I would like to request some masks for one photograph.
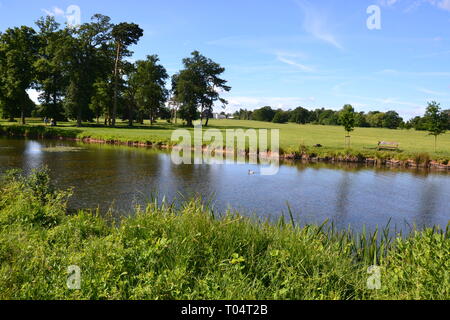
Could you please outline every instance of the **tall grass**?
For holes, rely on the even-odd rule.
[[[297,227],[293,219],[289,223],[282,219],[275,223],[253,220],[229,213],[219,218],[200,200],[187,201],[180,207],[166,201],[151,200],[146,208],[138,208],[133,215],[118,222],[90,211],[81,211],[75,215],[66,215],[66,202],[71,193],[54,190],[45,171],[37,171],[26,177],[16,171],[3,177],[0,186],[0,299],[422,299],[450,299],[450,246],[449,231],[433,229],[413,233],[408,237],[389,238],[387,229],[373,234],[338,231],[331,225]],[[78,291],[69,290],[66,285],[67,269],[70,265],[80,266],[82,273],[82,288]],[[367,290],[368,267],[375,264],[382,268],[382,288],[378,291]]]

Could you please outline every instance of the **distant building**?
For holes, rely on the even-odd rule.
[[[213,119],[219,120],[223,120],[228,118],[224,115],[222,115],[218,113],[213,113]]]

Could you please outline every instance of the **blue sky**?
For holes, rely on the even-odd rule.
[[[123,1],[105,0],[75,1],[43,0],[39,1],[19,0],[0,0],[0,30],[24,24],[29,26],[42,15],[54,14],[60,22],[66,21],[65,12],[71,4],[81,8],[81,22],[87,22],[94,13],[109,15],[115,23],[125,21],[138,23],[145,31],[144,37],[134,49],[134,59],[139,59],[148,54],[158,54],[171,75],[181,69],[181,59],[196,50],[222,64],[227,70],[225,76],[233,88],[226,96],[230,103],[228,111],[244,108],[252,109],[266,105],[285,109],[303,106],[312,109],[320,107],[339,109],[346,103],[352,104],[358,111],[379,110],[396,110],[406,119],[423,114],[427,101],[436,100],[445,108],[450,108],[450,0],[318,0],[314,1],[296,0],[133,0]],[[381,10],[381,30],[368,30],[367,23],[369,16],[367,8],[376,4]]]

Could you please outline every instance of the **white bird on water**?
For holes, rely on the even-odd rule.
[[[255,175],[255,172],[251,170],[249,170],[248,173],[248,175]]]

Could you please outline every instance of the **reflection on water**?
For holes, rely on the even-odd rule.
[[[187,197],[198,194],[207,199],[213,198],[216,210],[222,212],[232,208],[249,215],[256,214],[261,217],[275,218],[287,210],[288,202],[300,223],[321,223],[329,218],[338,228],[346,228],[350,225],[355,229],[361,229],[364,224],[372,229],[376,226],[385,226],[391,218],[391,224],[406,231],[412,226],[446,226],[450,219],[450,175],[446,173],[428,173],[424,171],[408,171],[397,169],[375,168],[353,165],[310,164],[287,162],[282,165],[278,174],[274,176],[248,175],[248,170],[260,171],[257,165],[173,165],[169,154],[151,149],[138,149],[101,145],[81,145],[69,142],[17,140],[0,138],[0,171],[15,168],[31,169],[46,165],[52,170],[52,176],[60,188],[74,187],[74,196],[69,205],[71,209],[96,208],[106,211],[112,204],[118,212],[127,213],[136,204],[145,204],[154,191],[171,199],[180,197],[180,193]],[[56,146],[81,147],[77,152],[65,152]],[[51,147],[55,152],[45,152]]]

